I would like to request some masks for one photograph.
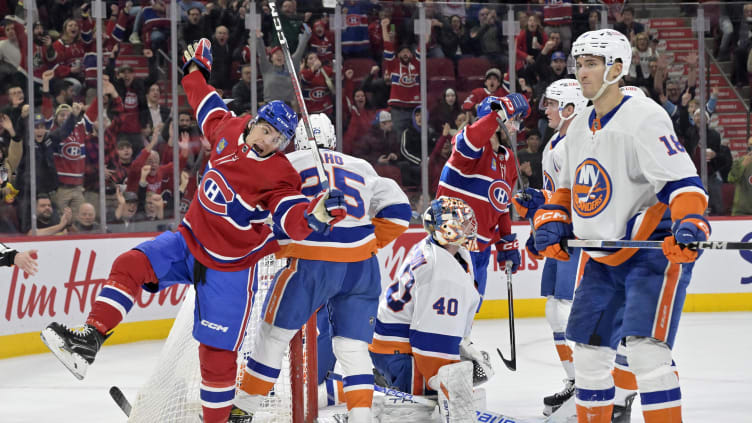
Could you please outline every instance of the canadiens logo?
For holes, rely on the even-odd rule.
[[[61,152],[64,157],[69,160],[75,160],[80,158],[83,154],[83,149],[80,144],[74,143],[70,143],[65,145],[61,148]]]
[[[578,215],[585,218],[594,217],[604,210],[608,204],[612,196],[612,182],[608,173],[602,165],[595,159],[590,158],[583,161],[577,168],[575,172],[572,196],[573,208]]]
[[[327,96],[328,92],[329,91],[322,88],[316,88],[318,89],[311,90],[309,93],[310,97],[315,100],[319,100]]]
[[[221,139],[217,144],[216,148],[216,152],[217,154],[221,154],[221,153],[227,145],[227,142],[225,138],[221,138]]]
[[[401,75],[400,78],[400,85],[406,86],[410,86],[415,84],[416,82],[416,78],[411,75],[407,74],[405,75]]]
[[[548,172],[544,171],[543,174],[543,189],[546,190],[551,191],[555,191],[555,185],[552,178],[549,174]]]
[[[202,206],[208,211],[214,214],[224,216],[228,215],[228,204],[232,202],[235,198],[235,193],[221,174],[215,169],[210,169],[204,175],[201,180],[201,185],[198,191],[198,199]]]
[[[489,186],[488,193],[488,197],[492,206],[499,212],[504,212],[508,210],[511,194],[511,190],[508,184],[502,180],[494,180]]]

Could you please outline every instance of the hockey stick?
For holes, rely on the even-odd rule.
[[[509,360],[505,358],[499,348],[496,349],[501,359],[507,368],[512,371],[516,371],[516,346],[515,337],[514,320],[513,297],[511,262],[507,261],[505,271],[507,279],[508,307],[511,351],[511,356]]]
[[[611,248],[615,249],[624,248],[633,248],[662,249],[663,241],[614,240],[592,240],[570,239],[562,240],[562,247],[601,248]],[[686,244],[687,247],[693,250],[752,250],[752,242],[718,241],[703,241]]]
[[[309,145],[312,152],[320,183],[324,191],[329,191],[329,182],[324,169],[320,153],[310,124],[308,112],[302,95],[302,91],[295,66],[289,46],[283,31],[276,4],[273,0],[268,3],[276,33],[279,40],[281,49],[284,54],[286,63],[291,79],[294,91],[300,110],[300,114],[304,123]]]
[[[112,386],[109,390],[110,395],[115,402],[125,414],[129,418],[132,410],[132,406],[118,386]]]

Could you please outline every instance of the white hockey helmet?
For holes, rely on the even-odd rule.
[[[441,196],[438,199],[432,200],[428,208],[423,215],[423,225],[427,232],[429,232],[434,240],[441,245],[452,245],[463,246],[471,251],[477,251],[477,221],[473,209],[465,202],[458,198]]]
[[[588,31],[579,36],[572,46],[571,54],[574,59],[582,55],[590,55],[604,57],[606,70],[603,75],[603,79],[604,83],[599,90],[591,100],[597,99],[605,90],[607,86],[618,82],[621,78],[629,73],[632,57],[632,47],[628,39],[621,32],[610,29],[602,29],[600,30]],[[620,60],[622,64],[622,70],[620,74],[611,81],[607,80],[608,73],[617,60]]]
[[[621,93],[632,97],[643,98],[647,98],[647,97],[643,89],[636,86],[621,86],[620,89]]]
[[[319,147],[332,150],[336,149],[336,141],[335,128],[326,114],[322,113],[309,115],[309,121],[316,143]],[[300,119],[297,125],[295,135],[295,149],[298,150],[310,149],[308,138],[303,119]]]
[[[547,87],[543,98],[540,103],[544,110],[548,99],[558,102],[558,113],[561,120],[556,129],[558,131],[565,121],[569,120],[581,112],[586,108],[588,101],[583,95],[579,82],[574,79],[561,79],[554,82]],[[565,107],[570,104],[574,105],[574,111],[571,115],[565,118],[562,114]]]

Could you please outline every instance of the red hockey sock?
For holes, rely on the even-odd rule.
[[[202,379],[200,396],[202,401],[203,417],[205,423],[226,423],[229,417],[235,392],[237,369],[236,361],[237,352],[219,349],[202,344],[199,345],[199,357]]]
[[[145,254],[137,250],[130,250],[117,257],[112,266],[109,278],[96,299],[91,311],[88,316],[86,323],[95,327],[100,333],[105,334],[111,330],[120,323],[133,306],[135,297],[138,293],[142,284],[148,282],[156,282],[157,280],[150,263]]]

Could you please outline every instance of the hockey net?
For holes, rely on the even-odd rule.
[[[192,336],[195,290],[189,289],[162,350],[156,367],[145,385],[140,389],[128,421],[142,423],[169,423],[198,422],[202,412],[199,394],[201,379],[198,355],[198,343]],[[253,418],[253,422],[287,422],[300,423],[314,420],[317,412],[316,365],[316,319],[315,314],[291,342],[283,361],[280,376],[272,391]],[[265,298],[270,289],[274,276],[285,264],[285,260],[276,260],[272,254],[259,261],[256,269],[258,278],[253,307],[242,346],[238,353],[238,382],[247,359],[253,350],[256,336],[262,317],[261,313]],[[305,342],[306,338],[315,342]]]

